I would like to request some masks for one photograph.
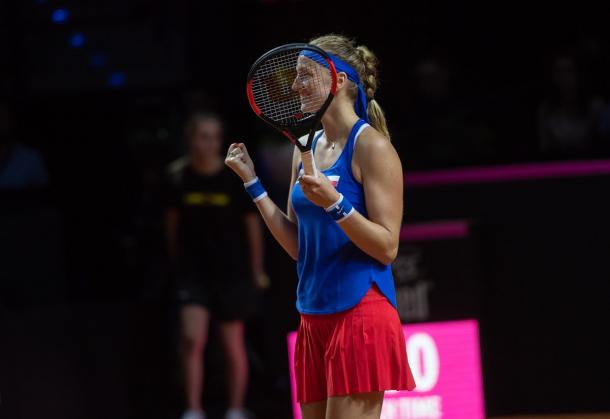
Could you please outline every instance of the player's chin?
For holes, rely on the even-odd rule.
[[[301,109],[300,107],[301,112],[306,113],[315,113],[315,108],[314,110],[311,101],[309,101],[305,99],[306,100],[302,100],[301,105]]]

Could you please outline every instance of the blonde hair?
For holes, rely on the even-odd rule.
[[[357,45],[354,40],[343,35],[329,34],[328,35],[320,36],[310,40],[310,44],[314,45],[340,58],[349,64],[357,71],[363,86],[368,101],[367,112],[370,124],[390,140],[390,136],[384,112],[374,97],[379,84],[377,67],[379,63],[377,57],[365,45]],[[352,82],[348,92],[355,99],[357,95],[357,86]]]

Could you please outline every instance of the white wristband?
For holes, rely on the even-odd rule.
[[[244,182],[244,187],[246,188],[252,185],[258,181],[259,179],[260,178],[256,177],[251,180],[245,183]]]
[[[343,194],[339,193],[339,196],[338,200],[328,207],[324,209],[326,210],[324,211],[328,212],[333,209],[333,208],[341,203],[344,198]]]
[[[339,199],[332,205],[324,209],[337,223],[341,223],[355,212],[355,210],[351,203],[340,193]]]

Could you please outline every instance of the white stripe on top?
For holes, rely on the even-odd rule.
[[[359,128],[355,135],[354,142],[354,144],[353,149],[355,150],[356,145],[358,138],[361,133],[365,128],[371,126],[367,123],[365,123]]]

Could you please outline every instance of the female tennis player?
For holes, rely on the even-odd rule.
[[[297,397],[304,419],[380,418],[384,390],[412,390],[415,385],[407,360],[405,342],[396,308],[395,290],[390,264],[397,255],[403,207],[402,165],[390,139],[383,112],[374,98],[377,87],[377,59],[370,50],[343,36],[327,35],[313,39],[310,43],[329,53],[338,72],[336,96],[322,117],[322,130],[315,135],[312,152],[320,174],[316,176],[302,174],[299,149],[295,148],[287,212],[283,213],[269,198],[256,174],[244,143],[233,143],[224,162],[240,176],[273,236],[297,263],[298,278],[297,307],[301,315],[295,354]],[[299,93],[304,107],[312,100],[307,81],[308,67],[312,65],[326,65],[304,55],[300,57],[292,89]]]

